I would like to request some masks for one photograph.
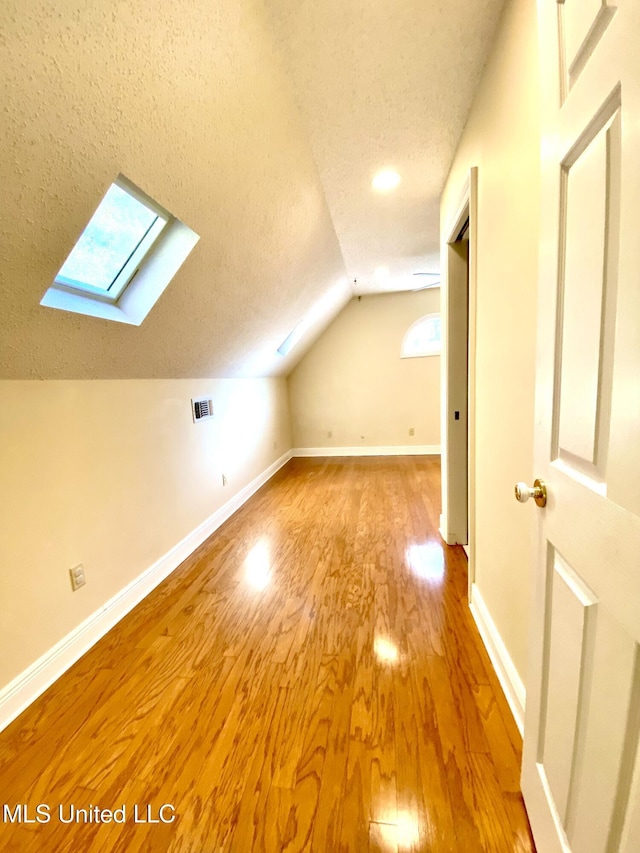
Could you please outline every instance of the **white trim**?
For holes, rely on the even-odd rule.
[[[448,243],[454,242],[462,229],[469,214],[469,206],[471,193],[472,175],[473,169],[470,169],[459,192],[459,198],[455,213],[450,220],[446,241]]]
[[[437,357],[441,356],[441,344],[438,344],[438,351],[428,352],[423,352],[412,354],[401,354],[400,358],[404,360],[407,359],[416,358]]]
[[[440,445],[408,445],[406,446],[372,446],[336,447],[294,448],[291,454],[295,457],[338,457],[361,456],[389,456],[412,455],[440,455]]]
[[[526,696],[525,686],[515,666],[499,633],[481,594],[475,582],[471,588],[471,594],[469,606],[490,659],[508,702],[521,735],[524,733],[524,720]]]
[[[161,558],[108,601],[0,691],[0,732],[6,727],[160,583],[178,567],[183,561],[233,514],[292,457],[292,451],[288,451],[238,492]]]

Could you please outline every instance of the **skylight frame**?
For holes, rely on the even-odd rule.
[[[108,289],[100,288],[86,282],[69,278],[58,273],[53,281],[55,287],[72,294],[89,294],[92,299],[109,304],[116,304],[145,261],[166,231],[174,217],[120,174],[108,188],[91,218],[95,215],[110,189],[114,186],[118,187],[154,214],[155,218],[121,267]],[[63,265],[62,269],[77,247],[89,224],[88,222]]]

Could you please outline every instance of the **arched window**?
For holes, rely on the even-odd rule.
[[[441,331],[440,314],[436,313],[424,316],[413,323],[404,336],[401,347],[401,358],[406,358],[439,355],[441,351]]]

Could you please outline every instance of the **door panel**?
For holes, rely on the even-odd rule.
[[[537,373],[535,473],[547,482],[548,505],[538,511],[538,544],[535,571],[535,600],[531,631],[531,664],[528,676],[522,786],[539,852],[610,853],[640,850],[640,764],[638,758],[640,727],[640,348],[640,242],[636,236],[640,210],[640,2],[620,2],[616,8],[596,0],[569,0],[557,6],[549,0],[538,0],[543,85],[542,202]]]
[[[618,781],[624,771],[623,762],[628,759],[628,745],[637,735],[627,713],[631,706],[638,688],[638,645],[632,642],[610,613],[601,609],[598,615],[597,635],[593,647],[594,656],[585,703],[586,715],[583,737],[585,741],[579,745],[579,777],[585,780],[576,791],[574,812],[569,815],[568,827],[574,850],[596,850],[617,849],[617,845],[607,848],[610,829],[614,835],[623,825],[629,793],[629,779]]]
[[[580,694],[590,669],[590,663],[585,662],[585,654],[592,646],[596,598],[579,577],[556,552],[552,558],[547,605],[547,640],[545,652],[541,714],[540,746],[538,752],[538,762],[547,780],[555,808],[564,824],[568,809],[577,733],[577,723],[580,707]]]
[[[558,293],[562,320],[557,327],[560,338],[556,345],[561,352],[561,365],[559,386],[559,450],[571,464],[572,456],[578,465],[597,480],[604,480],[604,451],[608,442],[602,433],[608,430],[609,394],[603,394],[609,375],[604,362],[611,349],[611,342],[604,337],[614,331],[604,325],[604,307],[607,290],[606,250],[610,235],[611,207],[617,215],[619,198],[611,197],[608,186],[609,167],[616,154],[611,149],[620,135],[612,131],[611,124],[620,118],[617,114],[588,143],[575,160],[563,163],[561,210],[564,220],[564,234],[560,234],[564,251],[560,258],[564,273]],[[604,413],[601,406],[604,399],[608,401]]]
[[[560,29],[563,35],[563,50],[561,54],[567,68],[569,80],[571,86],[591,54],[615,11],[615,7],[604,0],[566,0],[559,4]]]

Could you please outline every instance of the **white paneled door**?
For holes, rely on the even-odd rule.
[[[564,0],[538,0],[543,87],[542,208],[535,472],[548,486],[548,506],[536,509],[539,530],[531,664],[528,676],[522,786],[539,853],[568,850],[574,853],[640,853],[640,70],[640,0]]]

